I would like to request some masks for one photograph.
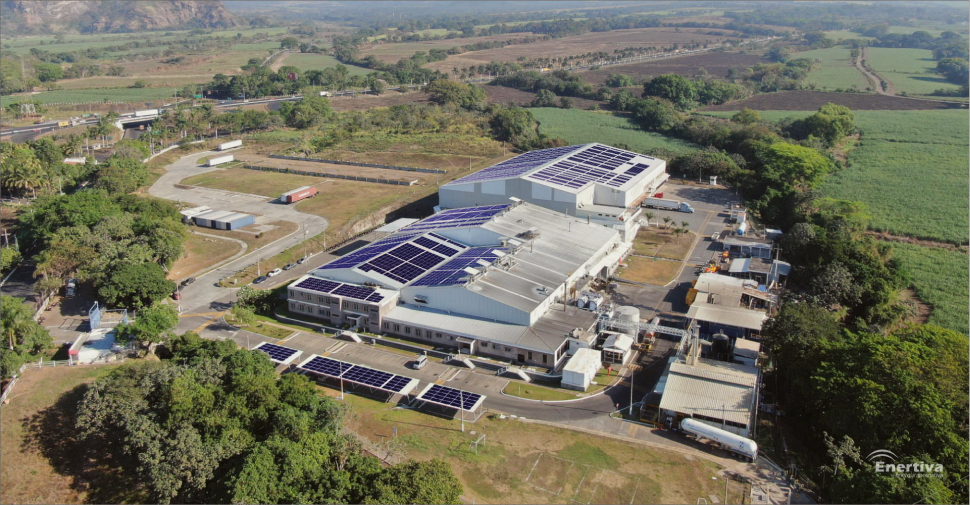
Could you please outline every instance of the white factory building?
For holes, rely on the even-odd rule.
[[[577,295],[592,279],[611,275],[630,244],[622,242],[619,230],[596,224],[589,224],[539,206],[506,198],[504,202],[486,206],[446,210],[404,227],[379,240],[311,271],[287,287],[289,309],[337,325],[347,324],[371,333],[397,335],[480,355],[488,355],[523,364],[556,368],[567,359],[567,343],[576,329],[585,332],[595,331],[596,313],[562,302]]]
[[[445,209],[505,203],[511,197],[559,212],[617,229],[626,237],[632,237],[635,233],[640,211],[638,206],[643,197],[656,191],[668,178],[666,161],[596,143],[531,151],[451,182],[439,188],[439,207]]]

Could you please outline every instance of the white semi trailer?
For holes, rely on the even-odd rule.
[[[208,161],[208,166],[211,167],[230,162],[234,160],[233,155],[224,156],[212,158]]]
[[[693,213],[694,209],[690,205],[685,202],[681,202],[673,200],[658,198],[648,197],[643,200],[641,207],[649,207],[667,210],[680,211],[680,212]]]
[[[139,110],[134,112],[134,117],[141,117],[154,116],[159,114],[159,109],[148,109],[146,110]]]
[[[726,449],[739,454],[748,458],[753,462],[757,458],[758,450],[757,443],[752,440],[691,418],[687,418],[682,421],[680,426],[681,430],[696,437],[713,441]]]
[[[219,144],[218,149],[219,151],[223,151],[234,148],[242,146],[242,139],[238,140],[235,140]]]

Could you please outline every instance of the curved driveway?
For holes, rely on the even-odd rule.
[[[181,180],[191,176],[220,169],[218,167],[198,167],[197,160],[203,157],[219,154],[215,151],[206,151],[186,156],[166,167],[167,172],[148,190],[150,195],[170,200],[189,202],[219,210],[246,212],[257,214],[257,224],[276,221],[287,221],[306,225],[307,237],[312,237],[324,231],[330,224],[325,218],[297,211],[294,206],[280,203],[278,199],[258,195],[197,187],[179,186]],[[217,286],[218,281],[256,262],[256,250],[197,277],[197,282],[181,289],[183,313],[203,312],[226,307],[216,301],[230,294],[231,290]],[[302,229],[260,248],[260,258],[268,258],[303,242],[304,235]]]

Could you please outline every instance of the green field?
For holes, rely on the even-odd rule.
[[[872,69],[884,79],[892,83],[896,94],[927,95],[939,89],[956,90],[959,86],[948,81],[943,77],[933,71],[937,62],[933,59],[932,51],[921,49],[886,48],[868,47],[869,58],[868,62]]]
[[[308,53],[291,53],[285,59],[283,64],[289,66],[295,66],[303,71],[314,70],[322,70],[328,67],[332,67],[340,63],[335,57],[324,54]],[[349,71],[349,75],[354,75],[365,76],[369,73],[374,72],[374,70],[352,65],[345,65]]]
[[[27,99],[41,103],[93,103],[109,101],[114,102],[133,102],[165,100],[170,101],[174,100],[175,88],[169,87],[161,87],[157,88],[99,88],[46,91],[31,95],[0,96],[0,107],[5,107],[11,103],[16,103]]]
[[[638,152],[646,152],[654,148],[666,148],[678,152],[683,152],[698,148],[696,144],[654,133],[644,131],[624,117],[620,117],[607,113],[573,109],[541,108],[528,108],[540,123],[540,132],[551,137],[559,137],[565,140],[567,144],[578,144],[596,142],[613,145],[626,144],[631,149]]]
[[[967,300],[970,296],[970,288],[967,281],[970,270],[968,270],[968,254],[958,251],[927,247],[911,244],[893,243],[894,254],[908,273],[914,288],[921,300],[933,307],[928,322],[965,334],[970,333],[968,326]]]
[[[819,68],[811,72],[807,79],[807,83],[815,83],[818,89],[823,90],[846,89],[854,89],[864,91],[871,86],[862,73],[854,66],[850,57],[850,48],[846,46],[837,46],[830,48],[795,53],[795,57],[806,58],[819,61]]]

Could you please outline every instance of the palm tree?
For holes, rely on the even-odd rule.
[[[663,219],[665,225],[665,229],[669,229],[669,223],[673,221],[670,217],[665,216],[661,219]]]
[[[689,222],[685,221],[683,221],[682,220],[681,225],[685,230],[689,229]]]
[[[12,310],[5,310],[6,313],[3,315],[4,323],[2,330],[3,337],[7,339],[9,348],[12,351],[17,343],[21,336],[31,331],[32,315],[29,308],[25,305],[19,304],[14,306]]]
[[[653,220],[656,216],[656,214],[652,212],[645,212],[644,215],[646,218],[648,227],[650,226],[651,220]]]
[[[82,141],[82,137],[75,134],[70,134],[61,147],[63,154],[67,157],[76,156],[80,150],[81,145]]]

